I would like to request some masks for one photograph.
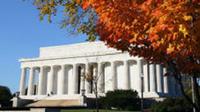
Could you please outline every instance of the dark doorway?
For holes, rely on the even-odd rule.
[[[38,86],[35,84],[33,88],[34,88],[33,92],[34,90],[33,95],[37,95],[37,92]]]
[[[79,95],[81,90],[80,89],[81,84],[80,86],[81,78],[81,67],[79,65],[78,70],[78,93]]]
[[[94,66],[91,66],[90,69],[91,73],[91,77],[92,81],[91,79],[90,82],[89,81],[91,88],[90,89],[90,93],[93,93],[93,73]]]

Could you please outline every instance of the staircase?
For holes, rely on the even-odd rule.
[[[75,99],[71,100],[39,100],[34,102],[27,105],[25,106],[28,107],[75,107],[82,106],[80,100],[76,100]]]

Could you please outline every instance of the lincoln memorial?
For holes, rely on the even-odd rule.
[[[118,89],[132,89],[138,91],[139,97],[141,94],[141,89],[143,88],[143,92],[144,98],[151,98],[155,99],[160,98],[167,96],[176,96],[178,93],[178,87],[174,79],[170,76],[165,76],[167,69],[159,64],[151,64],[145,61],[144,59],[130,56],[127,52],[122,52],[106,46],[101,42],[87,42],[75,44],[56,46],[44,47],[40,48],[39,57],[33,58],[26,58],[20,59],[21,67],[21,72],[19,88],[19,98],[22,100],[46,101],[59,100],[72,100],[80,102],[79,105],[84,105],[82,97],[83,95],[88,98],[94,98],[94,81],[97,81],[97,88],[99,96],[103,96],[108,91],[112,91]],[[143,81],[141,80],[143,77]]]

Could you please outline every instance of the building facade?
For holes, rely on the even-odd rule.
[[[128,53],[115,50],[106,46],[101,42],[87,42],[83,43],[68,45],[48,47],[44,47],[40,48],[40,53],[38,58],[20,59],[21,65],[21,75],[19,91],[20,93],[19,97],[22,99],[42,100],[43,99],[80,99],[84,91],[85,97],[94,97],[94,81],[97,81],[97,88],[99,95],[105,95],[106,92],[118,89],[130,89],[137,90],[140,96],[142,87],[144,91],[144,98],[159,98],[165,96],[173,96],[177,95],[176,89],[176,83],[174,79],[168,76],[164,76],[166,69],[160,65],[156,64],[151,64],[147,63],[144,59],[136,57],[131,57]],[[143,85],[142,83],[141,76],[143,77]]]

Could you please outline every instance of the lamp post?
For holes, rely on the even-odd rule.
[[[143,101],[144,103],[143,98],[143,93],[144,89],[143,91],[144,87],[143,88],[144,81],[144,77],[143,73],[140,74],[141,82],[141,112],[144,112],[144,108]]]
[[[194,84],[193,77],[191,77],[191,81],[192,91],[192,100],[194,104],[195,102],[195,97],[194,88]],[[196,112],[196,110],[193,106],[193,112]]]

